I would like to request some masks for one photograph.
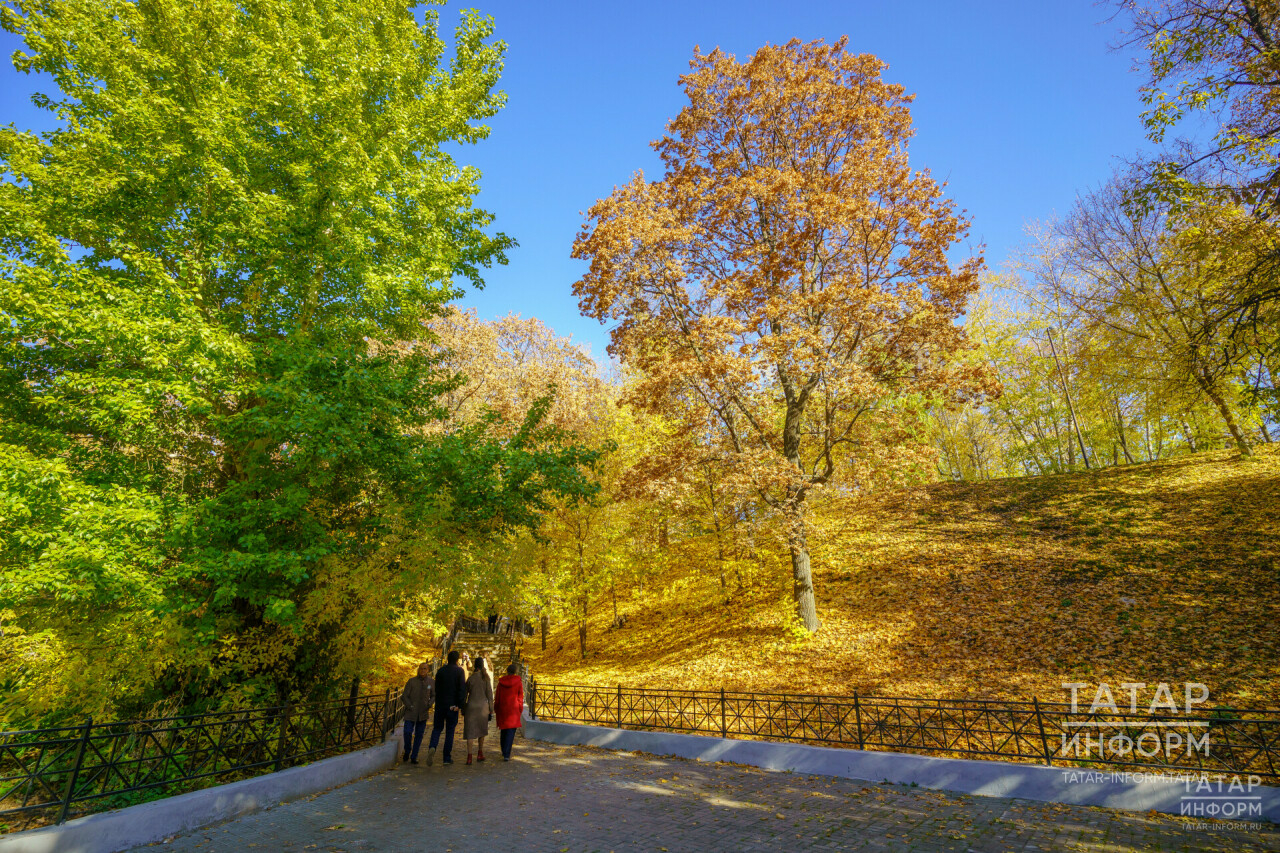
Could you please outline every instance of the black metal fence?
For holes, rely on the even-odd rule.
[[[494,630],[498,633],[509,635],[534,636],[533,625],[521,617],[514,618],[506,617],[500,619],[498,624],[503,627]],[[456,618],[454,624],[455,632],[459,630],[472,633],[491,633],[487,619],[479,619],[463,615]]]
[[[186,716],[34,730],[0,732],[0,819],[12,828],[65,821],[69,815],[119,807],[309,762],[384,741],[404,713],[400,699],[389,690],[382,694],[306,704]]]
[[[486,619],[479,619],[463,615],[457,617],[454,624],[458,628],[463,631],[477,633],[484,633],[488,632],[488,623]]]
[[[1217,709],[1195,714],[1170,714],[1089,712],[1066,703],[1030,701],[941,700],[895,697],[785,695],[727,691],[695,691],[532,684],[528,686],[530,711],[538,719],[634,729],[678,732],[981,759],[1012,760],[1070,767],[1098,767],[1184,774],[1252,774],[1272,783],[1280,781],[1280,711]]]

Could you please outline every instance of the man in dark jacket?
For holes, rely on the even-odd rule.
[[[429,664],[424,662],[419,665],[416,676],[408,680],[403,691],[402,700],[405,708],[403,733],[404,739],[403,761],[410,761],[414,764],[418,764],[418,752],[433,705],[434,685]]]
[[[439,669],[435,678],[435,710],[432,731],[427,758],[427,765],[432,765],[441,731],[445,732],[443,751],[443,764],[452,764],[451,755],[455,728],[458,721],[460,708],[465,704],[465,675],[458,663],[460,654],[456,649],[448,653],[448,663]]]

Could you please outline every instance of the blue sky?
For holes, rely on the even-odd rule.
[[[480,204],[496,214],[498,228],[520,241],[507,266],[489,271],[486,288],[462,299],[486,318],[512,313],[536,317],[604,358],[608,331],[579,314],[571,289],[583,266],[568,256],[585,210],[640,168],[656,177],[657,161],[648,145],[683,105],[676,78],[686,71],[694,46],[721,48],[744,59],[765,43],[849,37],[850,50],[874,53],[889,64],[884,76],[916,94],[911,162],[948,182],[948,194],[973,217],[971,242],[985,244],[988,263],[997,269],[1022,238],[1024,224],[1068,210],[1076,194],[1105,180],[1119,163],[1150,147],[1144,140],[1133,53],[1111,51],[1124,22],[1108,19],[1114,8],[1085,2],[921,0],[910,2],[671,2],[617,3],[510,0],[476,1],[477,8],[493,17],[509,52],[503,82],[509,106],[492,121],[491,139],[458,153],[484,172]],[[28,101],[37,84],[5,62],[0,70],[0,121],[37,129],[49,123]],[[442,29],[452,29],[462,6],[453,3],[441,10]],[[20,45],[11,35],[0,32],[0,46],[6,57]]]

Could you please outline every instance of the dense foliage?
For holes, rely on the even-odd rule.
[[[454,547],[528,522],[549,495],[587,495],[593,454],[569,444],[563,431],[544,423],[545,399],[500,430],[495,416],[443,429],[440,396],[460,382],[431,346],[406,346],[466,279],[479,286],[481,268],[503,260],[508,238],[488,233],[489,215],[472,205],[479,175],[455,162],[443,146],[480,140],[503,97],[495,90],[504,49],[486,18],[465,14],[449,59],[431,11],[421,16],[395,0],[229,3],[19,0],[3,8],[3,26],[27,41],[17,67],[50,74],[58,89],[36,99],[60,118],[61,129],[44,135],[0,129],[0,246],[0,607],[5,714],[15,722],[68,710],[121,714],[322,694],[385,658],[387,638]]]
[[[614,324],[610,351],[638,374],[623,399],[680,425],[680,435],[770,510],[787,518],[797,615],[809,632],[819,629],[806,535],[805,511],[811,492],[828,486],[859,487],[858,469],[877,457],[908,457],[917,446],[909,432],[914,399],[943,404],[982,395],[988,389],[981,365],[956,360],[969,345],[958,319],[978,286],[981,257],[953,265],[947,254],[967,231],[967,222],[929,174],[908,164],[909,95],[880,76],[885,64],[872,55],[848,53],[844,39],[832,44],[791,42],[762,48],[743,63],[719,50],[695,56],[681,83],[689,102],[654,145],[665,167],[661,180],[649,181],[640,174],[594,206],[573,251],[591,267],[575,288],[585,314]]]
[[[590,265],[575,288],[585,314],[611,322],[616,376],[535,319],[484,320],[446,305],[513,244],[474,203],[480,175],[453,159],[504,103],[496,88],[504,50],[487,19],[465,12],[448,57],[435,14],[389,0],[180,4],[170,0],[2,0],[0,24],[26,41],[16,67],[50,76],[57,90],[36,97],[60,122],[49,134],[0,130],[0,721],[18,725],[83,713],[122,716],[330,695],[369,673],[413,672],[451,616],[493,609],[555,627],[545,665],[578,678],[603,647],[610,678],[641,679],[654,668],[710,686],[799,671],[816,650],[824,663],[799,681],[817,690],[857,669],[859,689],[946,694],[1001,680],[1008,696],[1108,673],[1158,680],[1157,663],[1191,647],[1220,672],[1213,689],[1238,700],[1272,699],[1273,646],[1244,647],[1275,608],[1271,543],[1230,529],[1274,526],[1275,436],[1280,420],[1280,231],[1275,227],[1278,7],[1268,0],[1122,2],[1149,63],[1147,130],[1161,144],[1186,114],[1225,105],[1210,145],[1175,144],[1082,197],[1060,220],[1036,226],[1006,271],[986,276],[982,257],[956,257],[969,222],[928,172],[908,162],[910,95],[882,78],[882,61],[821,42],[766,46],[747,61],[699,51],[681,82],[689,101],[657,143],[663,176],[637,177],[594,205],[572,252]],[[918,482],[1077,472],[1082,476],[903,490]],[[1173,457],[1226,447],[1209,465],[1164,464]],[[1066,638],[1026,649],[1029,632]],[[1071,655],[1100,636],[1097,660]],[[741,667],[744,647],[773,662]]]

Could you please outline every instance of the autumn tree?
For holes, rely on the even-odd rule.
[[[474,310],[449,309],[425,324],[430,337],[423,343],[440,355],[439,368],[463,377],[465,381],[445,390],[438,399],[450,416],[439,424],[445,430],[480,419],[487,411],[500,415],[509,428],[519,423],[538,399],[548,396],[549,389],[554,390],[546,422],[583,438],[594,432],[605,406],[606,390],[599,368],[589,354],[566,337],[559,336],[538,319],[510,315],[490,321],[480,319]]]
[[[1280,249],[1274,233],[1280,212],[1280,4],[1273,0],[1122,0],[1117,4],[1132,17],[1129,44],[1145,49],[1148,80],[1141,90],[1147,108],[1143,115],[1149,139],[1163,144],[1185,119],[1196,114],[1218,124],[1208,139],[1181,139],[1147,165],[1147,178],[1137,195],[1140,200],[1154,197],[1173,215],[1175,228],[1197,228],[1209,219],[1216,226],[1198,236],[1202,246],[1212,243],[1233,257],[1235,273],[1215,288],[1213,326],[1205,334],[1226,335],[1246,342],[1264,339],[1270,344],[1263,363],[1280,357]],[[1184,213],[1190,222],[1176,222]],[[1275,403],[1274,387],[1267,396]]]
[[[1245,340],[1229,334],[1217,315],[1223,309],[1216,296],[1223,282],[1234,278],[1230,254],[1222,247],[1200,252],[1191,236],[1169,225],[1167,212],[1157,207],[1139,208],[1126,202],[1124,181],[1119,179],[1079,200],[1071,216],[1058,226],[1067,246],[1070,274],[1046,281],[1052,298],[1064,300],[1100,335],[1104,335],[1134,363],[1147,366],[1145,380],[1153,386],[1172,385],[1188,388],[1214,405],[1240,454],[1250,455],[1250,444],[1236,414],[1231,390],[1251,355]]]
[[[537,319],[510,315],[492,320],[481,320],[474,310],[448,309],[424,324],[424,337],[410,345],[436,354],[439,368],[463,378],[436,398],[449,417],[428,425],[427,435],[463,439],[479,426],[497,437],[512,438],[531,412],[542,411],[541,421],[568,441],[602,454],[612,447],[606,428],[614,412],[609,389],[592,357],[568,338],[558,335]],[[537,573],[548,554],[548,522],[577,512],[581,492],[557,500],[525,502],[527,524],[505,533],[499,540],[474,542],[464,545],[465,555],[453,565],[442,566],[435,580],[433,602],[448,610],[437,615],[447,618],[460,609],[489,607],[493,601],[511,615],[548,602],[542,592]],[[608,487],[616,463],[611,458],[593,472],[593,478]],[[481,497],[489,490],[478,482]]]
[[[617,407],[618,394],[616,386],[601,384],[595,405],[585,411],[591,415],[589,432],[581,435],[586,446],[602,446],[609,451],[594,472],[601,490],[589,499],[560,501],[543,512],[541,524],[523,535],[528,541],[522,552],[527,560],[523,571],[529,580],[527,595],[540,609],[559,624],[572,624],[576,630],[581,659],[588,655],[589,623],[592,607],[606,594],[612,605],[613,624],[618,625],[620,593],[625,596],[642,573],[653,569],[651,557],[636,547],[634,533],[644,505],[625,490],[625,480],[636,459],[648,447],[644,426],[629,407]]]
[[[876,444],[908,449],[894,423],[897,404],[910,394],[960,399],[985,387],[979,371],[955,365],[950,356],[968,345],[957,321],[978,284],[980,257],[953,267],[946,254],[966,232],[967,222],[926,171],[912,171],[907,159],[910,96],[880,77],[885,64],[873,56],[848,53],[843,38],[834,44],[793,42],[762,48],[745,63],[719,50],[694,54],[690,72],[679,79],[689,101],[654,145],[665,167],[662,179],[650,182],[641,174],[593,206],[573,251],[591,267],[575,287],[584,314],[612,322],[611,351],[640,376],[626,399],[641,408],[667,413],[691,439],[719,447],[726,472],[751,486],[785,522],[798,617],[810,632],[819,626],[806,532],[806,501],[814,489],[837,481]]]

